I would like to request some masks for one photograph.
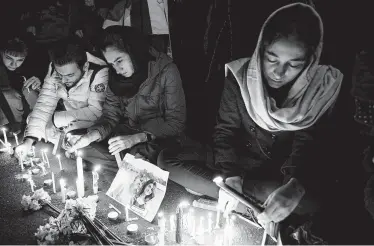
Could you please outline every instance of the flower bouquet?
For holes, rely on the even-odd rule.
[[[90,245],[94,244],[99,245],[128,245],[125,242],[109,230],[102,222],[95,218],[98,197],[97,195],[80,198],[75,200],[71,199],[66,200],[65,208],[61,211],[50,203],[51,199],[47,192],[41,189],[35,191],[32,196],[23,196],[21,203],[23,210],[28,211],[35,211],[39,210],[43,207],[49,209],[53,215],[49,218],[48,223],[38,228],[35,234],[39,245],[56,245],[73,244]]]

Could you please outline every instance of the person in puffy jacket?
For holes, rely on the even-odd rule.
[[[51,62],[42,88],[33,111],[29,116],[24,135],[24,142],[15,150],[18,154],[27,152],[35,142],[43,138],[47,141],[57,145],[59,138],[59,132],[62,131],[66,133],[78,129],[85,129],[95,124],[101,116],[108,82],[108,69],[104,61],[84,51],[74,40],[66,39],[59,42],[50,52]]]
[[[101,163],[104,167],[117,169],[115,158],[116,154],[130,153],[134,155],[140,155],[151,162],[156,163],[159,152],[166,147],[178,145],[185,129],[186,111],[184,91],[178,69],[170,57],[163,53],[157,51],[149,45],[146,38],[133,28],[129,27],[113,26],[106,29],[100,45],[103,55],[112,68],[109,73],[109,83],[102,116],[98,123],[88,129],[88,133],[75,142],[67,152],[72,154],[75,150],[85,148],[82,152],[83,159],[90,163]]]

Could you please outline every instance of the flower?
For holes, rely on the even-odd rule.
[[[22,205],[23,210],[28,211],[26,210],[31,210],[36,211],[41,209],[42,205],[46,203],[51,201],[51,198],[48,193],[43,190],[43,188],[36,190],[32,196],[29,196],[23,195],[21,202],[21,207]]]

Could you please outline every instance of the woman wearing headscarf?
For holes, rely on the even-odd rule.
[[[272,13],[262,27],[254,54],[249,58],[243,58],[226,64],[226,79],[214,134],[212,151],[195,150],[188,152],[184,150],[179,154],[165,150],[160,156],[159,166],[170,171],[170,179],[195,192],[219,199],[220,208],[227,212],[236,208],[237,203],[218,188],[212,181],[215,175],[221,175],[227,185],[246,196],[250,196],[264,204],[264,211],[256,217],[265,227],[272,222],[282,222],[294,211],[300,214],[309,214],[316,210],[321,190],[326,188],[324,180],[330,181],[332,177],[324,176],[327,150],[321,147],[328,143],[331,111],[339,93],[343,76],[341,72],[332,66],[319,65],[323,39],[323,25],[319,14],[309,5],[298,3],[285,6]]]
[[[101,42],[100,48],[105,59],[112,68],[109,75],[109,86],[101,120],[94,126],[89,129],[88,133],[75,142],[66,153],[72,153],[77,149],[87,147],[83,152],[83,158],[90,163],[100,162],[109,167],[114,165],[116,169],[114,156],[119,153],[130,153],[134,155],[140,155],[155,164],[159,153],[163,148],[178,145],[185,126],[185,98],[178,69],[171,59],[166,54],[156,51],[141,34],[131,27],[113,26],[105,29]],[[98,144],[87,145],[94,142],[102,142]]]

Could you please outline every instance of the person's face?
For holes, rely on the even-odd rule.
[[[127,78],[132,76],[134,73],[134,67],[132,63],[131,58],[127,53],[120,51],[117,49],[113,47],[108,47],[103,53],[104,56],[107,62],[108,63],[115,69],[116,73],[123,76]]]
[[[13,71],[20,67],[22,65],[26,58],[26,56],[17,56],[11,55],[6,52],[2,52],[1,54],[3,62],[3,63],[8,70]]]
[[[57,75],[61,80],[64,85],[69,88],[74,86],[82,77],[84,72],[83,71],[78,65],[77,63],[70,63],[68,64],[67,64],[60,66],[55,65],[55,70]]]
[[[148,184],[145,189],[144,192],[145,195],[147,196],[152,194],[153,193],[154,185],[155,184]]]
[[[293,81],[302,71],[307,63],[306,58],[307,50],[301,43],[296,41],[291,38],[283,38],[278,40],[272,44],[265,47],[263,57],[262,67],[264,76],[269,86],[276,89],[281,87]]]

